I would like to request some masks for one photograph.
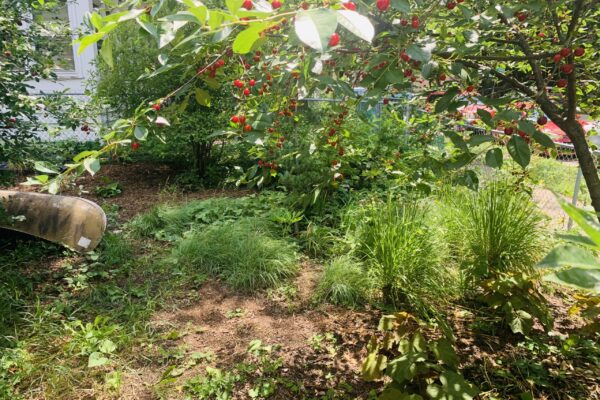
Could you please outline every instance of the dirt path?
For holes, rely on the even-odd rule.
[[[226,370],[243,360],[249,343],[257,338],[267,345],[277,345],[282,346],[274,353],[283,359],[281,374],[285,379],[302,382],[305,393],[315,396],[324,395],[329,388],[335,388],[346,383],[353,387],[358,398],[364,398],[370,387],[360,380],[360,364],[365,355],[365,345],[380,313],[358,312],[330,306],[311,307],[313,290],[319,275],[319,267],[305,261],[294,283],[295,289],[291,295],[282,294],[281,290],[253,295],[240,294],[215,281],[208,281],[198,291],[198,300],[188,307],[180,309],[166,310],[155,315],[151,323],[153,328],[173,338],[165,345],[171,348],[185,349],[184,360],[193,353],[214,354],[214,361],[195,365],[185,370],[173,386],[178,386],[191,377],[204,374],[207,365]],[[154,399],[162,372],[145,368],[127,374],[121,399]],[[289,393],[279,392],[272,399],[289,399]],[[246,389],[236,391],[236,399],[246,398]],[[169,399],[180,398],[170,393]],[[327,333],[331,334],[330,339],[324,338]]]

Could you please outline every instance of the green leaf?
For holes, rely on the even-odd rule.
[[[95,352],[91,353],[88,359],[88,368],[93,368],[102,366],[106,365],[109,361],[109,359],[102,354],[104,353],[98,352]]]
[[[434,61],[430,61],[422,65],[421,72],[422,76],[427,79],[438,69],[438,63]]]
[[[347,10],[337,10],[337,22],[356,36],[370,43],[374,36],[375,30],[370,20],[355,11]]]
[[[241,8],[243,3],[244,3],[244,0],[227,0],[225,1],[227,9],[233,14],[236,15],[236,12]]]
[[[96,33],[84,36],[75,41],[79,45],[77,53],[79,55],[88,47],[93,44],[97,42],[105,36],[107,34],[104,32],[100,32]]]
[[[255,43],[260,37],[260,33],[270,25],[262,22],[261,24],[256,24],[251,26],[238,34],[233,43],[233,51],[239,54],[245,54],[249,53],[252,49]]]
[[[102,353],[106,354],[110,354],[114,352],[117,348],[117,346],[109,339],[104,339],[101,343],[99,347],[99,349]]]
[[[521,167],[525,168],[529,164],[531,157],[531,152],[529,147],[527,143],[521,137],[517,135],[513,135],[507,144],[507,148],[510,155]]]
[[[496,121],[504,121],[511,122],[517,120],[521,117],[521,114],[515,110],[505,109],[495,114],[494,119]]]
[[[387,364],[387,357],[378,353],[377,350],[369,353],[362,365],[361,372],[362,376],[365,381],[371,381],[382,378],[382,371],[386,368]]]
[[[102,43],[101,49],[100,50],[100,54],[105,63],[106,63],[111,70],[114,69],[114,63],[112,50],[112,46],[110,38],[106,38]]]
[[[195,91],[195,98],[198,104],[202,105],[203,106],[210,107],[211,103],[211,97],[208,91],[204,90],[200,88],[196,88]]]
[[[596,269],[600,270],[600,261],[595,253],[585,248],[579,246],[568,244],[555,247],[543,260],[538,263],[536,267],[541,268],[550,268],[577,267],[583,269]]]
[[[329,40],[331,35],[336,31],[338,23],[337,15],[333,10],[326,8],[317,8],[308,10],[301,10],[296,14],[295,21],[295,32],[299,39],[304,43],[315,50],[322,51],[326,50],[329,46]]]
[[[100,163],[98,159],[90,157],[85,159],[84,160],[83,164],[85,168],[91,175],[95,175],[100,169]]]
[[[155,25],[151,23],[146,21],[142,18],[137,18],[136,21],[143,29],[151,35],[158,41],[159,39],[158,27]]]
[[[408,0],[391,0],[391,6],[397,10],[403,13],[410,13],[411,9],[410,4]]]
[[[533,133],[533,139],[541,145],[547,148],[555,148],[555,144],[549,136],[544,133],[537,130]]]
[[[426,390],[427,394],[431,399],[440,400],[472,400],[479,392],[475,387],[469,383],[460,375],[452,371],[446,370],[440,374],[439,378],[442,386],[434,384],[429,385]]]
[[[469,147],[470,146],[477,146],[481,144],[490,142],[494,141],[494,137],[490,135],[472,135],[468,142]]]
[[[491,113],[484,109],[479,108],[478,110],[477,108],[477,113],[478,115],[485,124],[491,128],[492,128],[496,127],[493,121]]]
[[[34,168],[35,170],[43,173],[52,174],[59,174],[59,170],[58,172],[52,165],[47,162],[42,161],[38,161],[34,163]]]
[[[148,134],[148,129],[142,126],[139,126],[139,125],[135,127],[134,132],[134,136],[139,140],[145,140]]]
[[[511,320],[509,321],[509,325],[513,333],[520,333],[524,335],[528,334],[533,326],[533,319],[530,314],[523,310],[519,310],[511,312]]]
[[[600,226],[594,216],[568,203],[559,197],[558,200],[560,204],[563,209],[584,232],[595,242],[598,247],[598,250],[600,250]]]
[[[423,400],[423,397],[417,394],[410,394],[398,388],[389,385],[381,394],[376,400]]]
[[[449,340],[443,338],[438,340],[434,342],[432,346],[432,350],[438,360],[451,367],[457,367],[458,363],[458,358],[452,344]]]
[[[411,59],[422,62],[426,62],[430,60],[432,55],[432,51],[435,47],[435,44],[428,44],[422,47],[414,44],[411,44],[406,50],[406,52]]]
[[[533,136],[536,131],[536,128],[534,124],[527,120],[520,120],[518,124],[518,128],[523,131],[530,136]]]
[[[592,290],[596,292],[600,292],[600,271],[596,270],[583,269],[579,268],[571,268],[569,269],[557,272],[544,276],[544,280],[572,287],[579,289]]]
[[[486,154],[485,159],[486,165],[487,165],[493,168],[501,168],[503,163],[503,154],[501,149],[499,148],[494,148],[489,150]]]
[[[73,161],[78,162],[89,156],[96,154],[96,151],[91,151],[91,150],[89,151],[85,151],[81,152],[74,157],[73,160]]]
[[[448,107],[454,98],[459,92],[457,88],[452,88],[446,92],[443,96],[439,98],[435,105],[435,113],[440,113],[448,109]]]

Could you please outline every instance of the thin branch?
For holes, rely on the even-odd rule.
[[[567,113],[566,118],[570,121],[576,121],[577,96],[576,88],[577,84],[575,66],[572,72],[568,74],[567,81],[568,79],[567,88]],[[573,54],[569,58],[569,64],[574,65]]]
[[[487,70],[493,75],[511,85],[515,89],[530,97],[535,98],[537,94],[533,90],[524,84],[520,82],[514,78],[506,75],[489,66],[481,65],[471,61],[467,60],[457,60],[466,66],[472,68],[480,70]]]
[[[536,60],[539,59],[545,59],[553,56],[556,52],[547,52],[543,53],[532,54],[531,56],[513,56],[507,55],[487,56],[467,55],[461,57],[464,59],[476,61],[528,61],[532,59]],[[448,52],[444,52],[435,54],[443,58],[451,58],[452,53]]]
[[[569,45],[572,39],[580,19],[581,14],[584,3],[584,0],[575,0],[575,4],[573,10],[573,14],[570,22],[565,40],[565,45]]]

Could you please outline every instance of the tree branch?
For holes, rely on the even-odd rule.
[[[572,40],[575,30],[579,22],[582,10],[584,4],[584,0],[575,0],[575,6],[574,4],[573,14],[570,22],[565,40],[565,45],[569,45]]]
[[[543,53],[532,54],[531,56],[513,56],[505,55],[491,56],[487,56],[467,55],[461,57],[464,59],[476,61],[528,61],[532,59],[536,60],[551,57],[556,53],[554,52],[547,52]],[[435,54],[443,58],[451,58],[452,53],[448,52],[444,52]]]
[[[577,96],[576,86],[577,84],[575,66],[572,72],[568,74],[567,81],[568,79],[567,88],[567,113],[566,118],[570,121],[576,121]],[[570,64],[574,65],[573,54],[568,59]]]

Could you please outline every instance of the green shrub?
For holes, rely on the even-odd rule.
[[[316,299],[320,301],[327,301],[339,305],[344,305],[352,307],[361,305],[366,302],[370,288],[370,281],[362,265],[348,256],[342,256],[335,259],[325,266],[323,272],[316,290]]]
[[[452,293],[454,286],[453,273],[442,266],[441,261],[444,246],[436,243],[436,231],[427,225],[426,208],[417,202],[399,202],[389,197],[388,202],[374,201],[369,205],[351,208],[345,222],[348,229],[348,237],[352,244],[354,254],[365,262],[377,288],[380,289],[385,302],[394,306],[407,302],[420,311],[426,313],[431,310],[432,306],[446,295]]]
[[[446,200],[451,204],[448,222],[448,240],[459,263],[469,280],[479,280],[488,278],[499,273],[532,273],[532,266],[543,256],[543,236],[540,225],[542,219],[536,207],[527,194],[504,182],[496,182],[477,192],[462,192],[454,191],[446,196]]]
[[[236,221],[230,221],[211,225],[200,230],[191,233],[182,239],[174,252],[174,257],[179,264],[197,268],[204,272],[220,278],[236,289],[248,291],[276,286],[296,273],[297,269],[295,246],[284,240],[275,238],[272,232],[276,229],[273,224],[263,219],[251,218],[244,218]]]

